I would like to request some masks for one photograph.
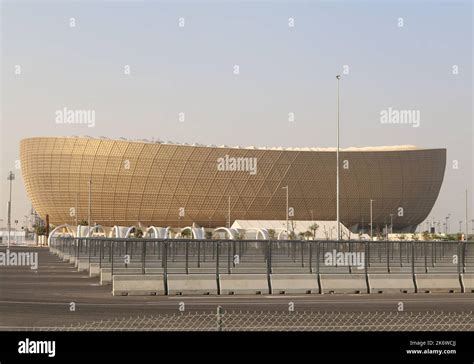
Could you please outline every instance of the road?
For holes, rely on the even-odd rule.
[[[287,311],[291,301],[297,311],[373,312],[393,312],[398,310],[399,303],[403,302],[405,312],[441,311],[446,312],[468,312],[474,310],[474,294],[442,294],[346,295],[264,296],[215,296],[188,297],[150,296],[146,297],[130,296],[113,297],[111,293],[111,286],[100,286],[98,278],[91,278],[85,273],[80,273],[70,264],[59,260],[45,248],[15,247],[12,251],[31,251],[38,252],[39,265],[37,271],[26,267],[0,266],[0,329],[6,330],[16,328],[47,327],[55,327],[93,321],[138,316],[157,315],[161,313],[179,313],[180,302],[184,302],[185,311],[200,311],[215,312],[218,304],[226,310],[258,310]],[[70,311],[71,303],[75,304],[75,311]]]

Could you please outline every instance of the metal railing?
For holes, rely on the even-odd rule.
[[[356,274],[383,273],[458,273],[474,272],[474,242],[458,241],[338,241],[288,240],[213,240],[167,239],[79,238],[52,237],[51,247],[62,253],[90,263],[98,263],[100,268],[109,266],[111,270],[132,268],[142,274],[155,273],[191,274],[196,273],[226,274],[243,273],[317,273],[352,273]]]

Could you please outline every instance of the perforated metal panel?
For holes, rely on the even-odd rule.
[[[76,208],[78,220],[87,219],[88,205],[88,180],[92,178],[92,220],[96,223],[107,225],[153,224],[159,226],[184,226],[193,222],[205,226],[223,226],[227,220],[229,195],[231,199],[231,219],[268,220],[286,218],[286,191],[281,187],[289,185],[289,206],[294,208],[294,220],[336,220],[335,152],[244,149],[148,143],[131,141],[78,138],[31,138],[21,141],[20,152],[23,176],[27,192],[35,208],[43,219],[48,213],[53,224],[72,223],[76,219],[70,216],[70,208]],[[390,223],[390,214],[394,214],[394,229],[412,229],[426,218],[436,201],[443,179],[446,161],[446,149],[366,151],[343,151],[340,155],[341,163],[346,159],[349,163],[349,169],[341,168],[341,221],[348,227],[370,221],[370,198],[376,200],[373,205],[374,227]],[[226,155],[233,157],[257,157],[257,172],[254,176],[247,171],[218,171],[217,159]],[[185,217],[179,218],[179,208],[185,208]],[[398,207],[403,207],[403,216],[398,216]]]

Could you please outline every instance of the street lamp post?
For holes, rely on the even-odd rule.
[[[390,226],[390,231],[392,235],[393,233],[393,213],[391,213],[390,216],[390,223],[391,221]]]
[[[370,199],[370,232],[371,240],[373,240],[373,202],[376,200]]]
[[[445,232],[447,236],[448,232],[448,228],[449,229],[448,225],[448,221],[450,217],[450,214],[447,214],[449,215],[445,217]]]
[[[15,178],[15,175],[11,170],[8,175],[7,180],[10,181],[9,197],[8,208],[8,218],[7,222],[8,232],[8,248],[10,247],[11,223],[11,209],[12,201],[11,203],[12,195],[12,182]]]
[[[284,187],[282,187],[282,189],[286,189],[286,226],[287,238],[289,238],[289,196],[288,185]]]
[[[336,133],[337,138],[336,163],[337,164],[336,169],[336,202],[337,236],[337,240],[340,241],[340,198],[339,193],[340,195],[339,166],[339,151],[340,147],[339,142],[339,126],[340,112],[339,107],[340,101],[339,103],[340,98],[339,96],[340,92],[339,83],[341,77],[342,76],[338,75],[336,76],[337,82],[337,129]]]

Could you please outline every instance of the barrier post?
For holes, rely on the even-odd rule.
[[[146,241],[143,241],[142,244],[142,274],[145,275],[146,269],[145,271],[146,262],[145,264],[146,254]]]
[[[301,266],[303,269],[304,265],[304,245],[302,240],[301,239],[299,246],[300,244],[301,250]]]
[[[216,273],[218,281],[219,279],[219,247],[220,243],[219,241],[215,243],[213,243],[213,253],[215,249],[216,251]]]
[[[228,274],[231,274],[231,247],[228,241],[227,244],[227,266]]]
[[[272,264],[272,240],[270,240],[268,241],[267,258],[267,278],[269,290],[270,295],[272,292],[271,282]]]
[[[221,306],[217,306],[217,331],[222,331],[223,329],[222,321],[223,313],[223,308]]]
[[[185,270],[186,274],[189,274],[189,241],[185,241],[187,242],[184,242],[185,246]]]
[[[390,242],[388,241],[386,242],[387,250],[387,272],[390,273]]]
[[[114,260],[114,245],[112,241],[111,243],[111,275],[113,276]]]
[[[465,259],[467,246],[466,241],[462,241],[462,273],[465,273],[466,271],[466,266]]]
[[[197,267],[200,268],[200,257],[201,253],[200,251],[201,243],[199,240],[197,243],[197,254],[198,252],[197,261]]]

